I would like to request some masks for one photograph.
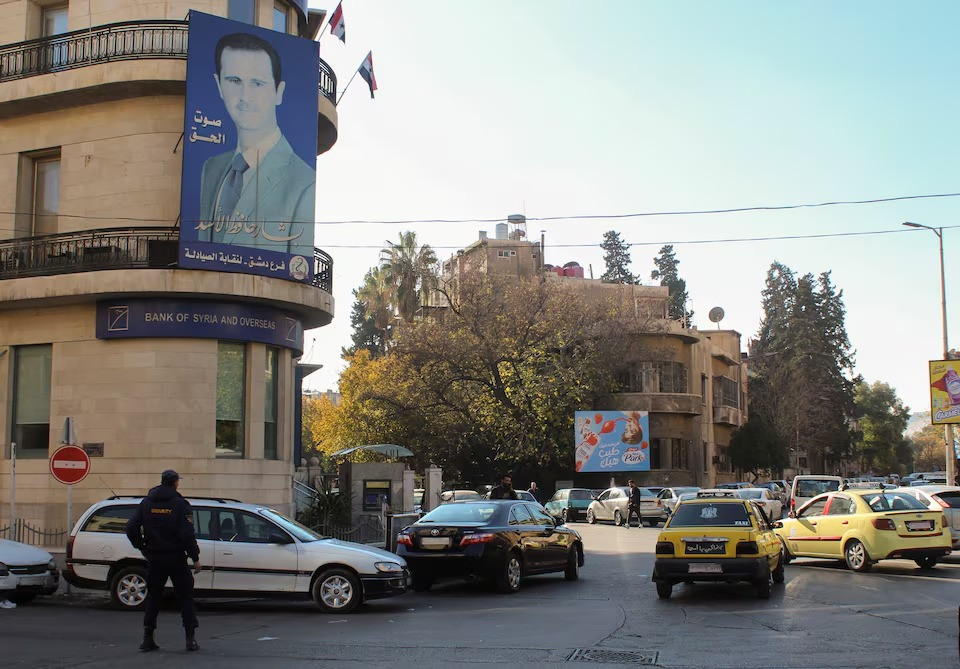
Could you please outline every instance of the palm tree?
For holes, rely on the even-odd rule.
[[[398,243],[387,241],[387,245],[381,252],[381,269],[386,272],[388,281],[395,291],[395,307],[397,312],[405,322],[412,322],[421,302],[421,296],[435,285],[437,277],[436,271],[437,257],[430,246],[424,245],[418,248],[416,233],[411,231],[400,233]]]
[[[364,278],[364,282],[357,292],[357,296],[364,304],[367,317],[372,318],[378,330],[382,333],[384,343],[386,339],[388,330],[392,320],[393,306],[395,301],[393,286],[389,283],[387,272],[380,267],[370,268]]]

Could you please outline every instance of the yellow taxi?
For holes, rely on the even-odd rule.
[[[696,498],[681,501],[659,535],[653,576],[659,598],[670,598],[674,585],[680,582],[691,583],[698,581],[745,581],[753,584],[757,597],[770,598],[772,583],[784,583],[784,561],[781,544],[764,512],[754,501],[731,497],[721,497],[701,491]]]
[[[813,498],[788,518],[775,523],[775,531],[786,548],[786,562],[798,556],[841,559],[851,571],[867,572],[876,561],[897,558],[913,559],[921,568],[932,568],[941,557],[950,553],[952,544],[949,524],[941,510],[932,511],[910,494],[893,490],[850,489],[823,494]]]

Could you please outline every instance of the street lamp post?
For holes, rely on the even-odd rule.
[[[943,350],[943,359],[949,359],[947,315],[945,291],[945,277],[943,243],[943,228],[936,228],[912,222],[904,222],[903,225],[913,228],[918,228],[932,231],[937,235],[939,242],[940,274],[941,282],[942,324]],[[948,484],[952,485],[955,478],[955,468],[956,456],[954,442],[953,424],[947,423],[944,430],[945,440],[946,479]]]

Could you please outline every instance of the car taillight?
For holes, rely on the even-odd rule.
[[[671,542],[661,541],[663,542],[657,542],[655,550],[655,553],[660,554],[669,554],[671,555],[675,553],[674,544]]]
[[[412,547],[413,545],[412,536],[402,533],[397,535],[397,541],[396,539],[398,545],[402,545]]]
[[[894,521],[890,519],[886,518],[875,518],[871,521],[874,527],[879,530],[886,530],[895,531],[896,527]]]
[[[66,558],[70,560],[73,556],[73,551],[74,541],[75,537],[71,536],[68,539],[66,546]]]
[[[931,495],[931,499],[941,506],[942,507],[948,507],[951,506],[942,499],[942,498],[937,495]]]
[[[746,554],[759,554],[758,544],[754,541],[744,541],[737,544],[736,551],[737,555]]]
[[[492,533],[477,533],[465,535],[461,538],[460,543],[461,546],[465,546],[475,544],[488,543],[494,540],[496,535]]]

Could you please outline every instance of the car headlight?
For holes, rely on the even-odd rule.
[[[56,572],[58,568],[55,560],[51,559],[48,563],[47,567],[49,571],[54,572]]]
[[[381,572],[392,573],[398,573],[403,571],[403,567],[399,564],[394,562],[378,562],[373,565],[377,570]]]
[[[1,562],[0,563],[0,576],[5,576],[9,575],[9,571],[7,565]]]

